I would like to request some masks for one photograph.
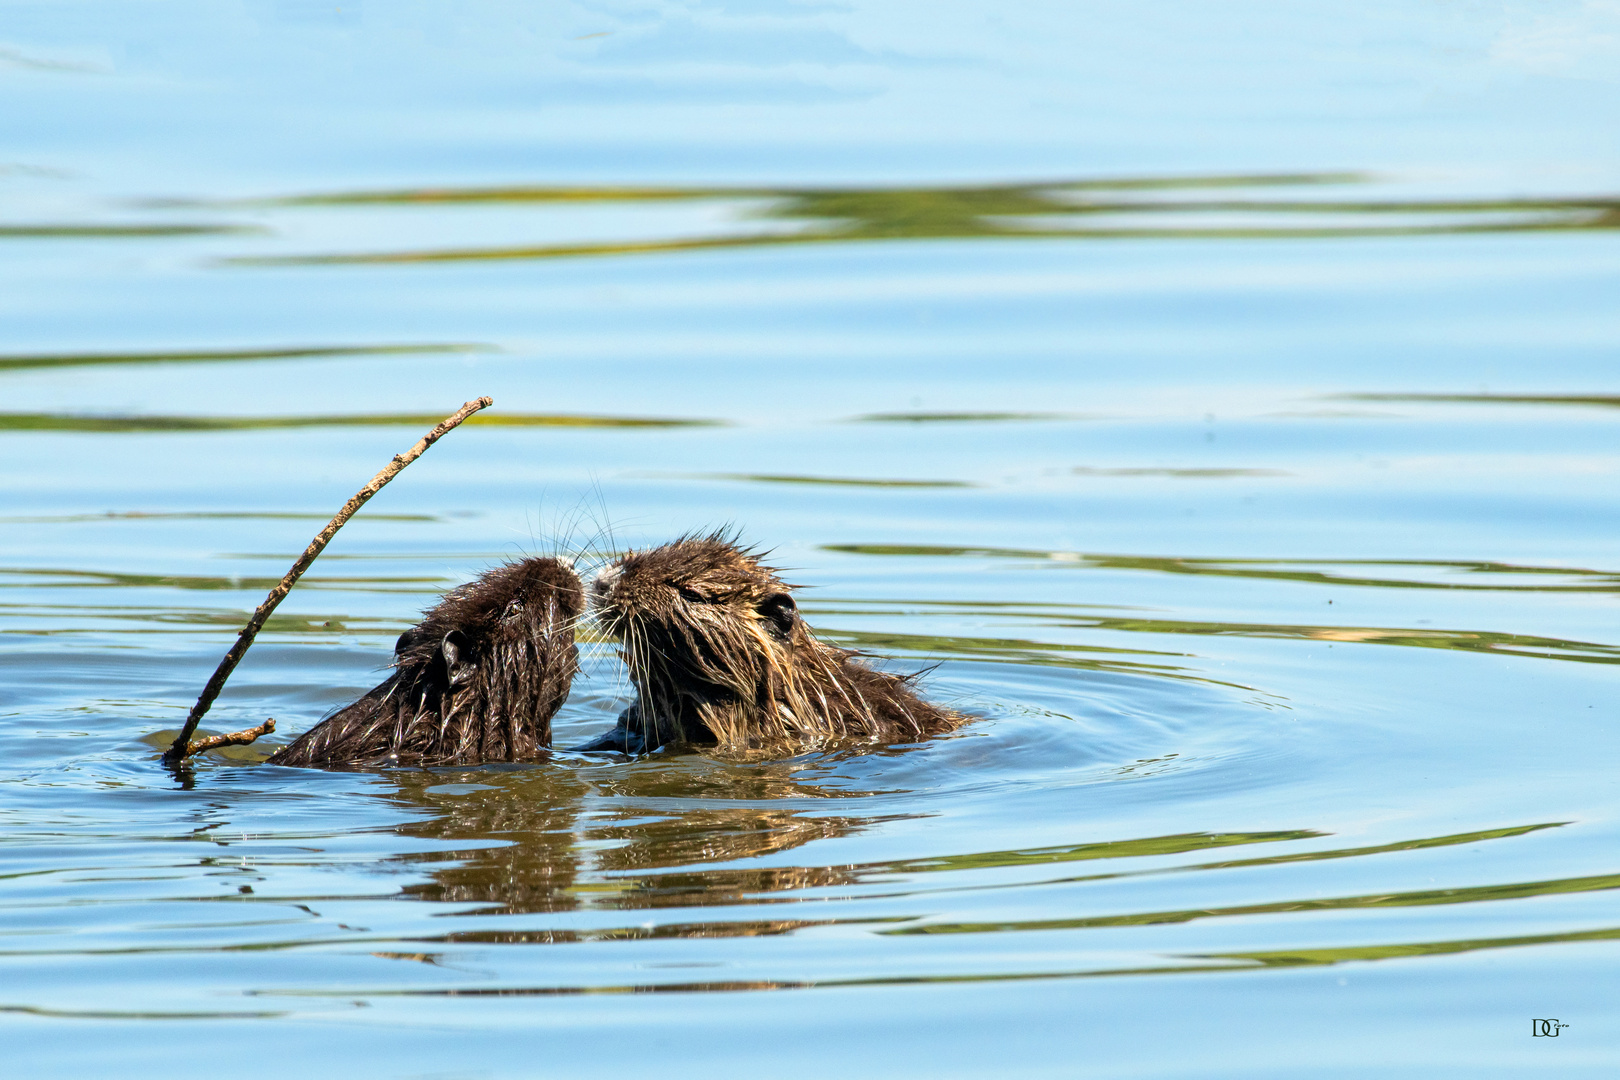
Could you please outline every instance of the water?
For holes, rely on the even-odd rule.
[[[263,0],[236,4],[0,4],[0,1025],[31,1075],[500,1077],[572,1073],[1204,1076],[1611,1074],[1617,1059],[1616,669],[1619,190],[1614,11],[1604,4],[1124,5],[365,5]],[[177,779],[155,759],[249,611],[344,498],[437,419],[482,393],[497,402],[418,461],[349,524],[276,614],[206,721],[220,731],[276,716],[285,738],[377,682],[394,636],[444,589],[525,552],[610,552],[729,522],[791,570],[806,617],[832,641],[880,654],[980,720],[923,746],[746,764],[675,754],[625,764],[565,755],[532,767],[333,774],[257,766],[258,747],[214,753]],[[618,660],[597,643],[556,726],[562,746],[606,728],[627,696]],[[1556,1039],[1531,1035],[1535,1017],[1569,1024]]]

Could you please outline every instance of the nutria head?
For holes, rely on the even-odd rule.
[[[618,641],[638,696],[624,722],[638,725],[646,748],[677,741],[736,749],[787,746],[842,736],[912,738],[953,726],[961,718],[918,700],[906,679],[872,670],[849,652],[820,642],[801,619],[787,583],[728,532],[685,536],[661,547],[630,552],[598,573],[590,589],[591,607],[603,631]]]
[[[629,644],[640,634],[651,634],[654,642],[670,634],[724,650],[740,634],[757,640],[768,651],[789,639],[797,621],[796,606],[789,592],[793,587],[779,580],[774,569],[761,563],[755,552],[738,546],[726,533],[690,536],[653,549],[630,552],[601,571],[591,583],[591,606],[605,632]],[[694,658],[708,650],[698,649]]]
[[[565,699],[578,664],[573,629],[585,606],[582,587],[569,562],[553,558],[530,558],[498,567],[449,592],[396,642],[392,676],[355,703],[343,709],[272,756],[269,763],[290,765],[459,764],[533,759],[551,743],[550,720]]]

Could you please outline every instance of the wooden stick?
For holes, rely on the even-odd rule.
[[[277,586],[271,590],[218,666],[193,707],[182,730],[163,757],[165,765],[178,765],[195,751],[190,740],[198,724],[270,615],[335,534],[359,508],[408,465],[419,457],[436,441],[476,412],[493,404],[488,396],[470,402],[431,430],[405,454],[398,455],[346,504],[314,539]],[[209,740],[205,739],[196,744],[199,748]],[[213,737],[231,739],[235,736]]]
[[[222,746],[251,744],[263,735],[273,732],[276,727],[274,718],[269,718],[260,725],[229,734],[209,736],[189,742],[185,751],[184,757],[189,757],[198,753]]]

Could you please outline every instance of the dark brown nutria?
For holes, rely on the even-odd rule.
[[[447,593],[395,646],[394,673],[381,684],[272,755],[269,764],[318,767],[369,766],[391,764],[440,765],[532,760],[541,756],[551,743],[551,719],[566,698],[579,662],[572,628],[584,609],[583,589],[570,563],[552,558],[532,558],[500,566]]]
[[[602,630],[619,642],[637,697],[613,730],[577,750],[616,750],[634,755],[673,742],[713,747],[725,752],[799,748],[849,738],[906,743],[956,727],[965,716],[920,700],[911,687],[914,679],[873,670],[852,652],[820,642],[799,615],[787,584],[729,533],[687,536],[654,549],[630,552],[601,571],[590,586],[590,604]]]

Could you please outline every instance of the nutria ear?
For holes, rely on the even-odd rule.
[[[453,670],[462,660],[471,642],[463,632],[453,629],[444,636],[441,645],[441,649],[447,668]]]
[[[760,616],[769,621],[780,634],[785,637],[790,634],[796,617],[796,604],[788,593],[774,593],[762,600],[757,609]]]

